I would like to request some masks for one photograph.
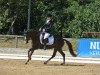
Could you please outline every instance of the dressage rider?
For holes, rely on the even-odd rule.
[[[46,49],[46,43],[48,42],[48,38],[49,36],[47,34],[47,38],[46,36],[44,32],[49,33],[50,33],[52,25],[53,25],[52,16],[51,14],[48,14],[47,17],[45,24],[39,29],[42,30],[43,34],[42,33],[43,37],[44,49],[45,51]],[[45,36],[46,38],[45,40]]]
[[[48,14],[47,17],[45,24],[41,27],[41,31],[42,30],[49,33],[52,26],[53,25],[52,16],[51,14]]]

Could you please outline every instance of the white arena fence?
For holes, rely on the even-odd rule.
[[[24,38],[26,37],[19,35],[0,35],[0,47],[1,47],[5,48],[3,47],[8,48],[6,47],[11,48],[18,48],[18,44],[21,42],[23,45],[25,42],[24,43],[25,39]]]
[[[66,61],[65,59],[66,63],[68,62],[75,63],[79,63],[92,64],[100,64],[100,59],[98,58],[89,58],[75,57],[66,57]],[[8,59],[22,59],[27,60],[27,55],[11,54],[0,54],[0,58],[3,59],[1,58],[5,59],[3,58]],[[33,55],[32,58],[32,60],[36,60],[45,61],[51,57],[52,56],[42,55]],[[53,61],[62,62],[62,57],[60,56],[56,56],[55,58],[50,61]]]

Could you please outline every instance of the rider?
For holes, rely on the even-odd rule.
[[[47,17],[45,24],[39,29],[42,30],[44,32],[50,33],[51,28],[53,24],[52,17],[52,15],[50,14],[48,14]],[[45,40],[45,37],[44,39],[45,33],[41,34],[43,35],[44,48],[45,51],[46,49],[46,44],[48,40],[48,34]]]
[[[44,28],[44,31],[49,33],[50,31],[50,29],[53,24],[52,19],[52,15],[50,14],[48,14],[47,17],[45,24],[41,27],[42,31]]]

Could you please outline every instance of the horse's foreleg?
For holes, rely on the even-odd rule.
[[[43,63],[46,64],[51,60],[51,59],[55,57],[57,50],[54,50],[52,57],[48,59],[48,60]]]
[[[32,53],[33,55],[34,50],[30,49],[28,51],[28,59],[26,63],[24,64],[28,64],[28,63],[31,59]]]
[[[63,62],[60,64],[63,65],[65,64],[65,54],[61,49],[59,52],[63,57]]]

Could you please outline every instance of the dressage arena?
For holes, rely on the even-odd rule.
[[[22,55],[23,48],[21,52],[21,49],[2,49],[4,48],[0,49],[1,52],[0,57],[0,75],[76,75],[74,74],[79,75],[100,75],[100,59],[98,58],[89,58],[71,57],[69,53],[70,52],[65,51],[64,53],[66,53],[66,64],[62,66],[61,64],[60,66],[61,60],[62,62],[62,58],[58,53],[57,56],[55,58],[46,65],[43,64],[43,62],[49,58],[52,54],[52,50],[45,50],[47,51],[41,50],[37,50],[32,57],[32,61],[29,62],[29,64],[25,65],[25,63],[27,59],[27,49],[23,50],[25,51]],[[4,51],[8,51],[7,53]],[[17,52],[18,51],[20,52]],[[11,53],[13,54],[10,54]]]

